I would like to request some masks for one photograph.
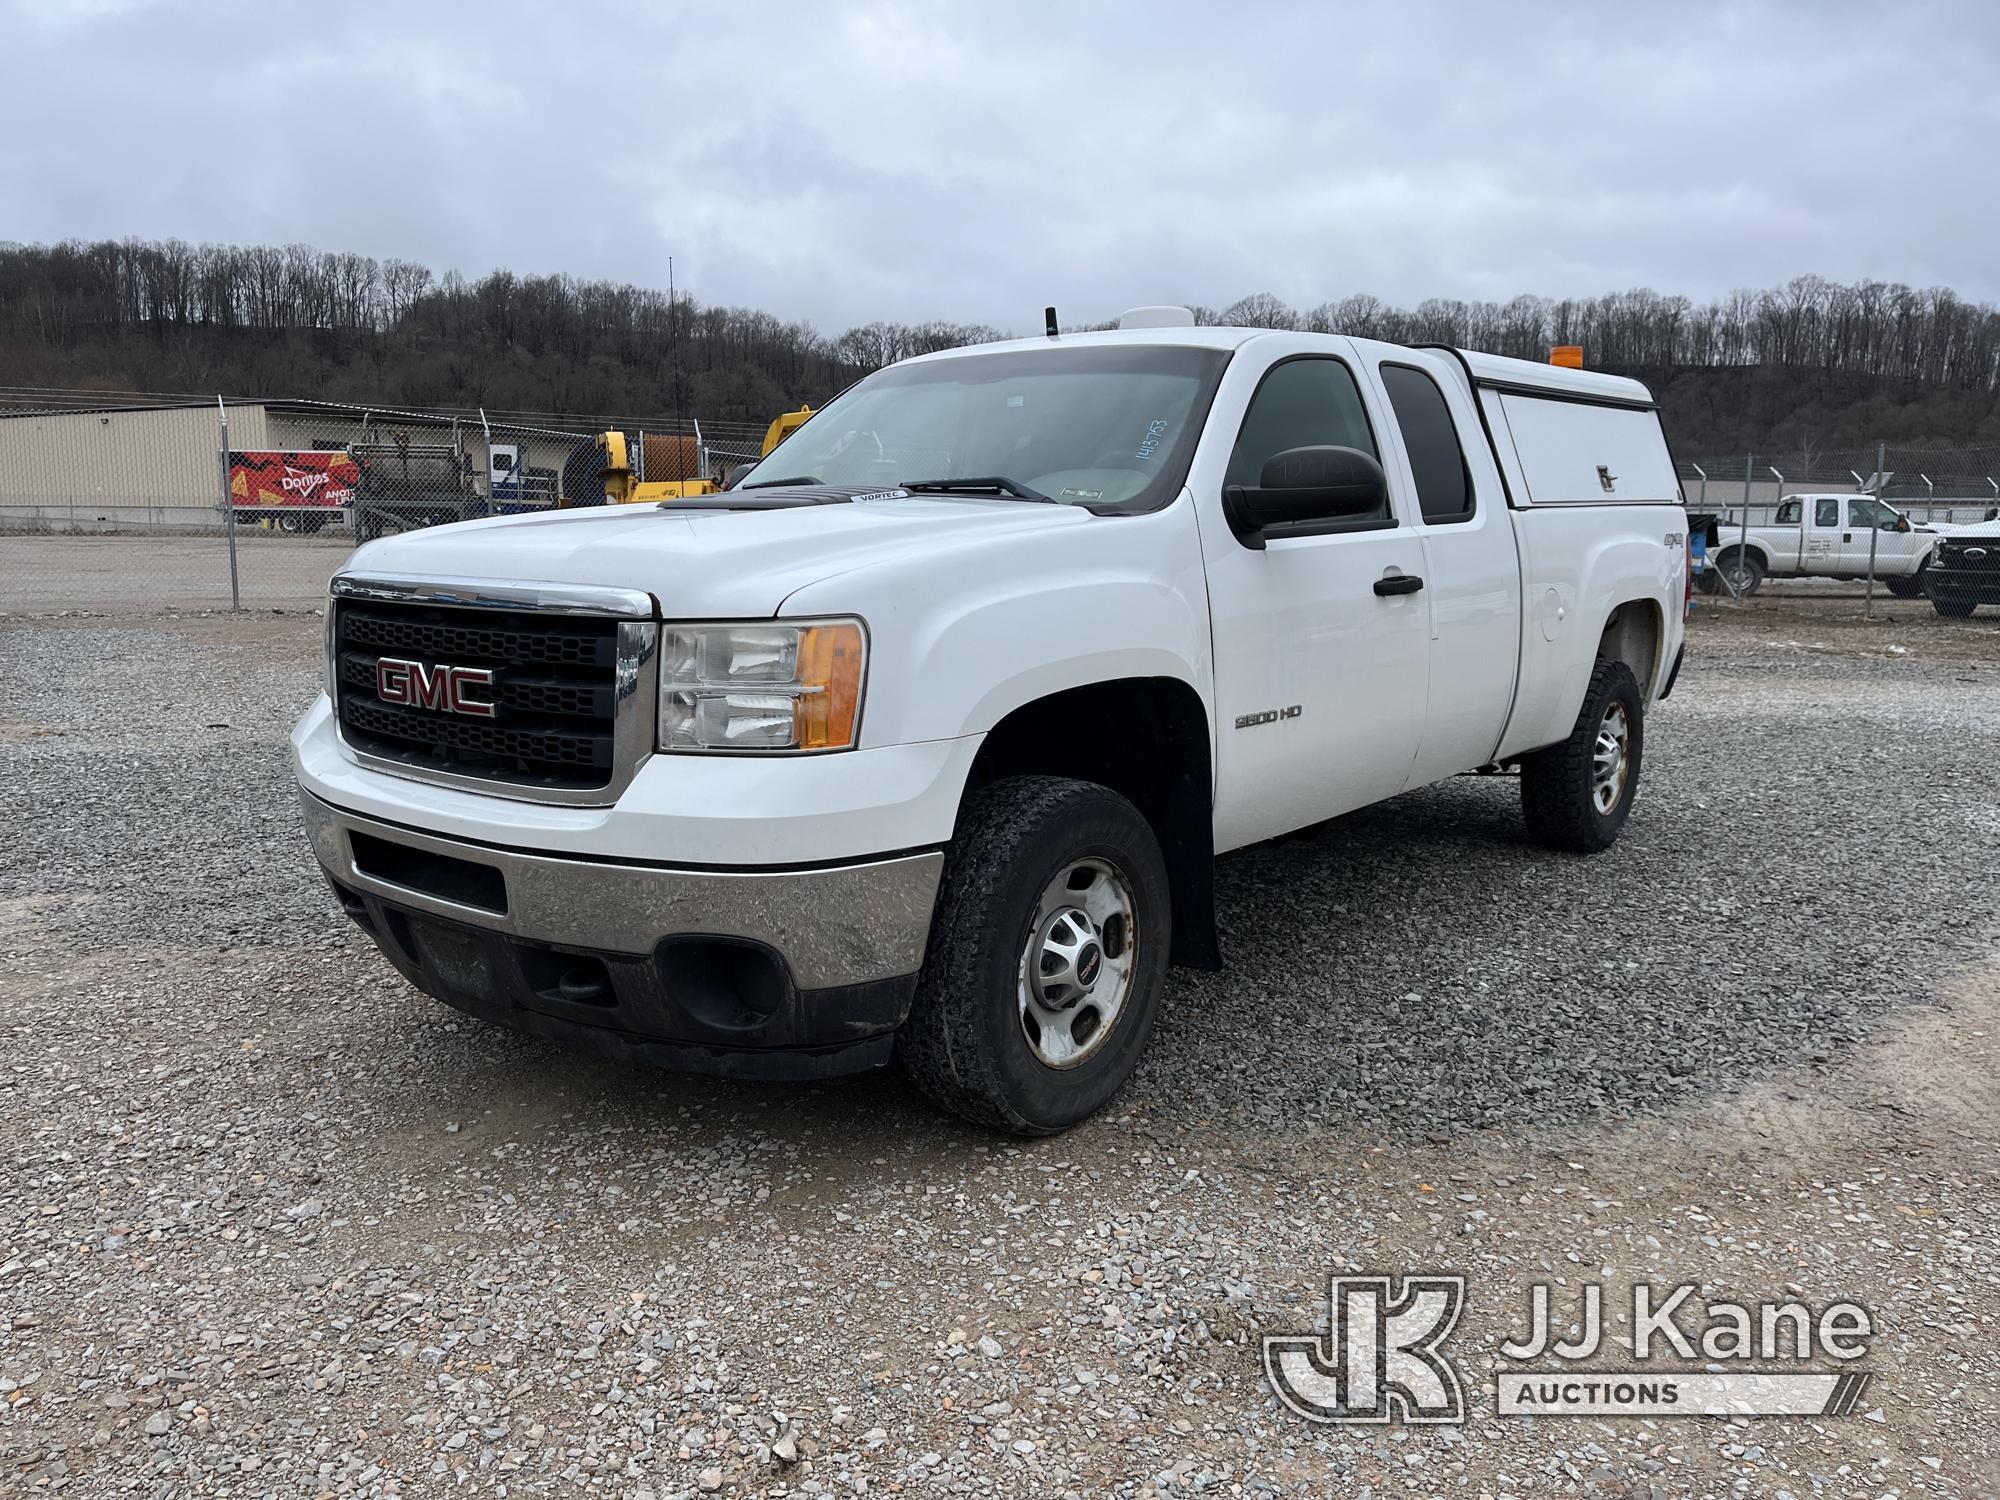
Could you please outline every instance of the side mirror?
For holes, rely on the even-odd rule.
[[[1238,539],[1248,547],[1263,550],[1268,529],[1300,523],[1362,517],[1387,510],[1387,480],[1378,460],[1354,447],[1319,445],[1286,449],[1272,456],[1263,466],[1258,486],[1228,485],[1223,492],[1224,513]]]

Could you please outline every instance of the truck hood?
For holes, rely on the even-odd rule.
[[[1947,530],[1940,528],[1950,540],[1984,544],[2000,539],[2000,521],[1977,523],[1968,523],[1954,526]]]
[[[719,495],[711,506],[700,500],[585,508],[457,523],[384,538],[359,548],[342,572],[617,586],[652,593],[666,618],[751,618],[776,614],[787,597],[802,587],[865,566],[915,553],[975,547],[990,539],[1040,530],[1061,533],[1092,522],[1090,513],[1065,505],[974,497],[920,497],[893,490],[822,490]]]

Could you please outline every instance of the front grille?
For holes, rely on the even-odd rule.
[[[2000,536],[1978,541],[1959,541],[1947,540],[1939,544],[1936,560],[1938,565],[1956,571],[1983,574],[2000,574]]]
[[[613,619],[441,605],[335,599],[334,644],[338,718],[343,736],[356,750],[423,769],[571,793],[610,787],[615,771],[619,668],[619,622]],[[476,695],[496,705],[493,716],[473,716],[384,701],[377,694],[377,662],[386,656],[437,666],[476,666],[493,670],[494,682]]]

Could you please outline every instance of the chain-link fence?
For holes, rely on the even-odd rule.
[[[1876,596],[1912,599],[1928,596],[1942,539],[1968,528],[1990,527],[2000,536],[2000,448],[1925,448],[1881,445],[1854,450],[1810,450],[1680,462],[1683,493],[1703,565],[1704,591],[1728,598],[1749,598],[1775,582],[1811,583],[1819,589],[1842,583],[1871,602]]]
[[[765,425],[664,418],[406,409],[355,404],[15,390],[0,392],[0,613],[316,606],[328,579],[359,543],[396,532],[483,517],[701,493],[760,455]]]
[[[404,408],[303,400],[246,400],[45,390],[0,390],[0,612],[135,611],[181,608],[316,607],[330,576],[359,542],[398,531],[488,516],[669,497],[696,497],[762,454],[765,423]],[[2000,521],[2000,449],[1882,446],[1684,460],[1680,474],[1708,589],[1727,600],[1751,596],[1775,584],[1849,585],[1862,596],[1920,597],[1942,536]]]

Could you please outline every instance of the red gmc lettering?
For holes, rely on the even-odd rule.
[[[377,697],[384,702],[472,716],[494,717],[496,707],[490,699],[467,696],[467,688],[489,688],[494,681],[492,669],[427,663],[383,657],[376,666]]]

